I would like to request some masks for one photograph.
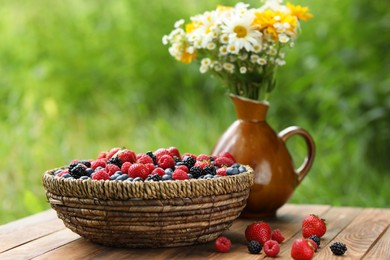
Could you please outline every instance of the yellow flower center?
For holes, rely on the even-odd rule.
[[[245,27],[238,25],[239,26],[235,26],[234,31],[236,34],[238,38],[242,38],[246,36],[247,34],[247,29]]]

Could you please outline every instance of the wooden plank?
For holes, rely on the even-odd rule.
[[[0,254],[0,259],[4,260],[8,259],[12,260],[17,259],[30,259],[37,256],[44,254],[44,253],[55,249],[76,239],[80,237],[68,229],[64,229],[59,231],[58,231],[42,237],[28,243],[19,246],[4,252]]]
[[[348,249],[345,256],[346,258],[359,259],[363,257],[388,228],[390,224],[390,210],[376,209],[372,209],[368,208],[363,210],[354,220],[333,239],[327,244],[329,245],[336,241],[346,244]],[[337,256],[334,256],[328,246],[327,247],[319,251],[317,255],[322,259],[338,259]],[[383,259],[382,257],[377,259]]]
[[[389,225],[386,231],[374,245],[364,257],[364,259],[376,259],[374,260],[381,259],[390,259],[390,227]]]
[[[50,210],[45,211],[16,221],[0,226],[0,253],[8,250],[51,233],[66,228],[61,220],[57,218],[55,211],[50,209]]]

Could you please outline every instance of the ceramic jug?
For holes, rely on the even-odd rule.
[[[222,152],[230,152],[235,158],[238,163],[248,165],[254,169],[255,175],[254,183],[250,190],[250,194],[247,200],[247,204],[241,215],[243,217],[254,218],[275,216],[277,209],[286,203],[293,193],[295,189],[302,181],[307,174],[311,167],[315,156],[315,144],[310,134],[305,130],[295,126],[289,127],[277,134],[269,125],[266,121],[266,116],[269,104],[265,102],[261,102],[248,99],[235,95],[231,95],[235,108],[237,119],[225,132],[219,139],[212,152],[213,155],[217,155]],[[286,141],[291,137],[297,135],[303,137],[307,146],[307,154],[304,161],[300,167],[296,169],[291,156],[286,145]]]

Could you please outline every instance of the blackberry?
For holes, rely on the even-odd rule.
[[[340,242],[337,242],[333,243],[330,247],[330,248],[333,254],[338,255],[343,255],[347,250],[347,249],[346,245]]]
[[[320,246],[320,238],[316,235],[312,235],[308,238],[314,241],[317,245],[318,246]]]
[[[261,244],[257,241],[255,240],[251,240],[248,244],[248,251],[252,254],[259,254],[261,252],[262,248]]]
[[[122,165],[122,164],[121,160],[116,156],[115,156],[113,157],[112,157],[108,160],[106,164],[114,164],[118,166],[120,169]]]
[[[152,151],[148,151],[147,153],[146,151],[146,155],[147,155],[152,158],[154,166],[155,165],[157,165],[156,157],[153,153]]]
[[[72,167],[73,168],[69,170],[69,174],[76,179],[80,178],[82,176],[88,175],[86,171],[87,167],[83,164],[82,163],[78,163],[76,166]]]
[[[88,167],[86,168],[90,168],[91,166],[91,162],[87,160],[82,160],[78,162],[81,163],[85,165],[86,166]]]
[[[161,176],[157,174],[152,174],[154,175],[149,175],[146,179],[146,181],[161,181],[162,179],[162,177]]]
[[[216,175],[216,168],[214,166],[208,165],[204,167],[203,170],[203,175]]]
[[[70,163],[69,166],[69,171],[70,171],[80,163],[77,161]]]
[[[191,156],[185,156],[182,161],[185,166],[187,166],[188,169],[191,169],[194,165],[196,162],[196,160]]]
[[[198,177],[202,176],[202,171],[203,171],[201,167],[197,166],[193,166],[190,170],[189,172],[193,177],[194,178],[200,178]]]
[[[175,162],[176,163],[182,162],[181,161],[180,157],[175,156],[173,157]]]

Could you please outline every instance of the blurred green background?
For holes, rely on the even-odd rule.
[[[113,147],[124,146],[139,153],[163,147],[176,146],[182,151],[197,153],[210,153],[219,136],[236,119],[233,107],[220,81],[208,75],[199,74],[197,64],[187,65],[175,61],[161,41],[162,35],[170,33],[176,20],[214,9],[217,4],[234,5],[237,1],[158,0],[154,1],[120,0],[111,1],[99,0],[55,0],[1,0],[0,7],[0,157],[0,224],[49,208],[41,182],[41,177],[45,170],[68,164],[73,159],[95,158],[99,152]],[[315,18],[302,24],[302,33],[294,48],[287,52],[287,64],[278,71],[278,84],[270,99],[271,106],[267,120],[277,132],[291,125],[299,125],[311,133],[317,144],[317,156],[309,174],[293,195],[291,203],[318,203],[370,207],[390,207],[390,150],[390,58],[388,46],[390,39],[390,15],[387,2],[359,0],[297,1],[293,4],[308,5]],[[298,165],[305,152],[304,141],[297,137],[287,144]],[[256,7],[260,1],[248,1]]]

